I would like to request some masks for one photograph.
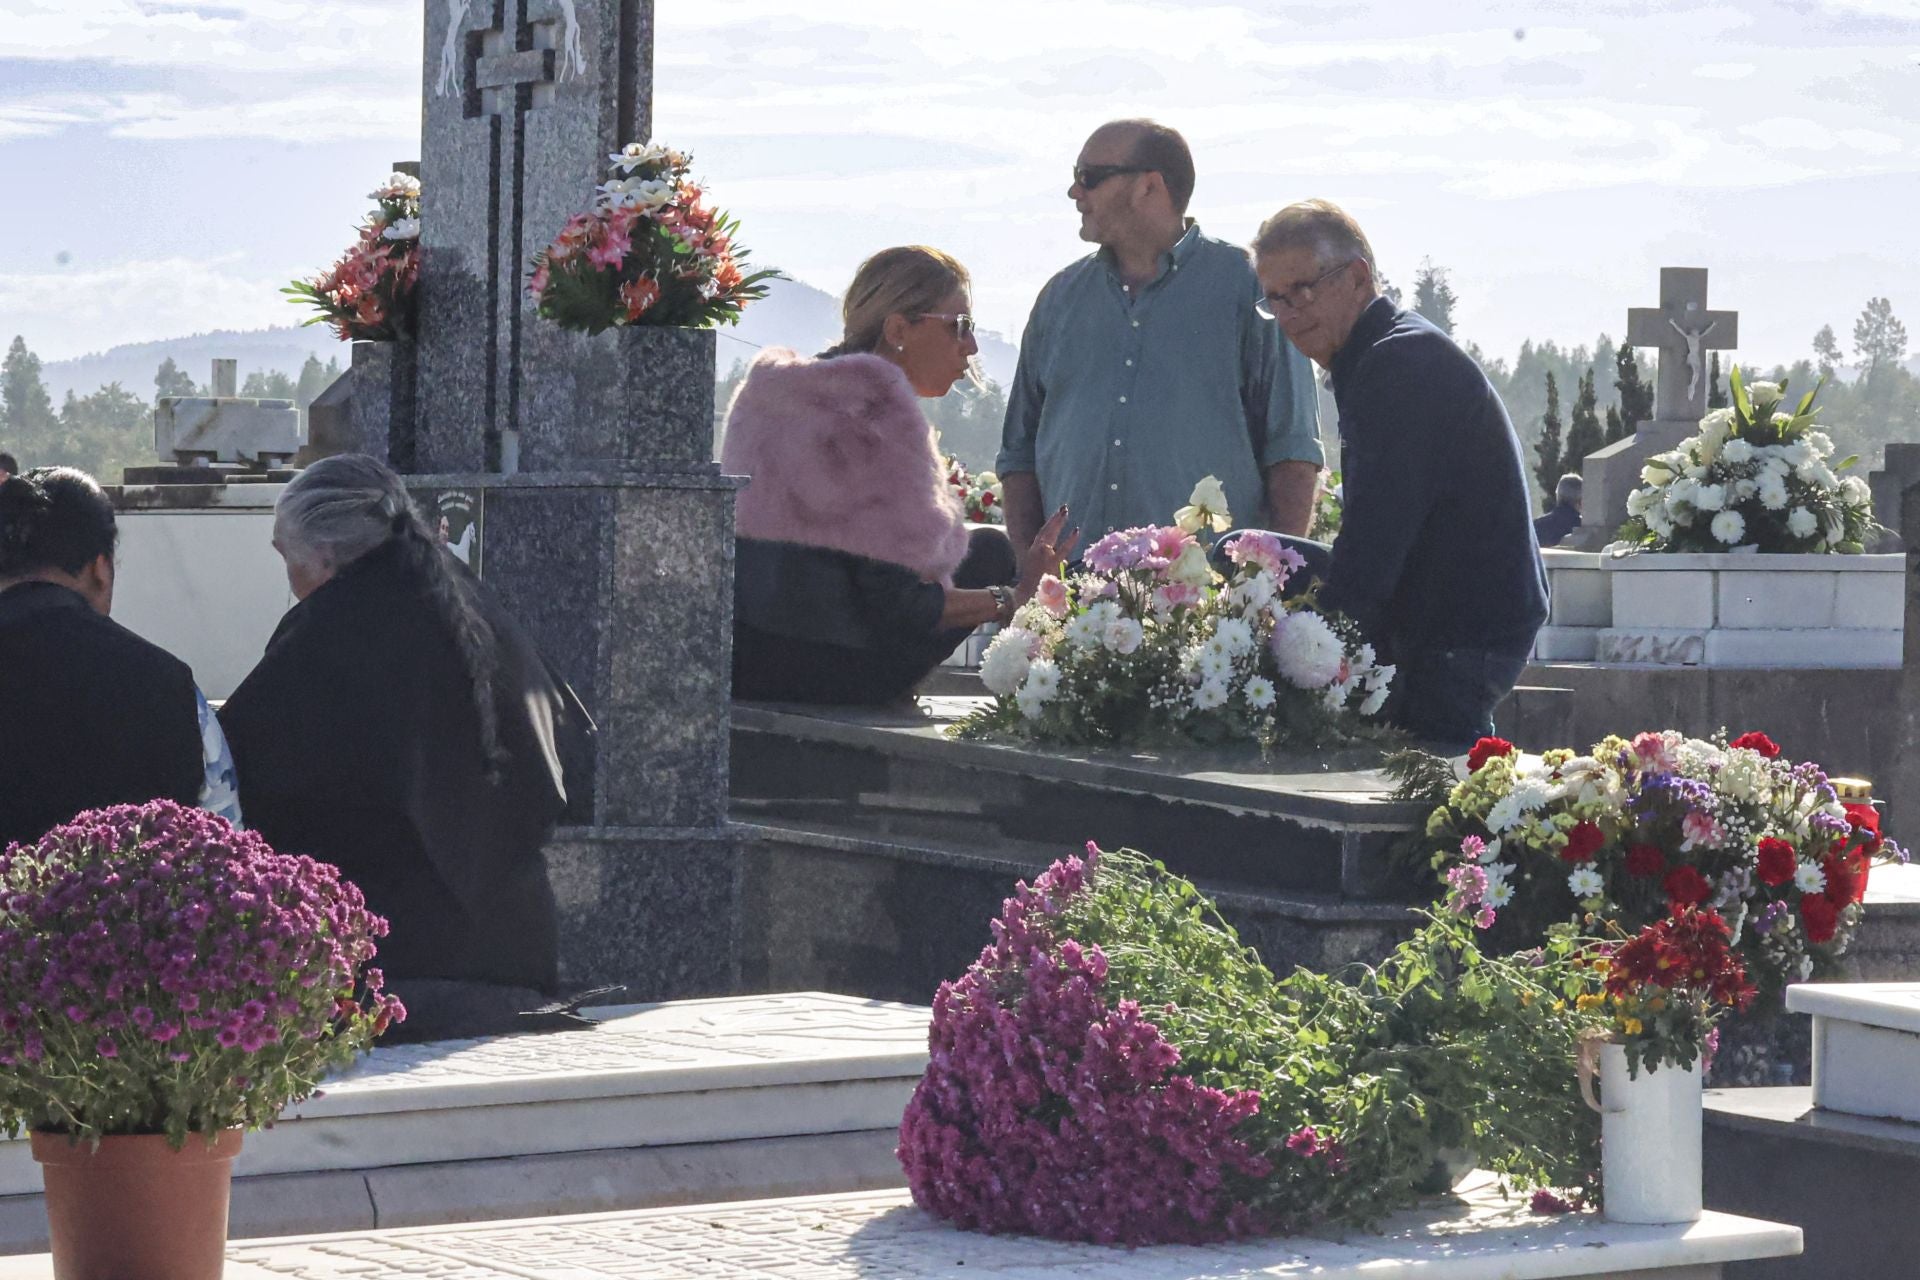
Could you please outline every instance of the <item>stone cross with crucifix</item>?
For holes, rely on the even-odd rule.
[[[650,135],[653,0],[427,0],[422,164],[423,204],[417,467],[427,473],[516,471],[526,416],[524,375],[536,314],[528,289],[532,258],[571,216],[588,208],[614,151]]]
[[[1659,308],[1631,308],[1628,313],[1627,345],[1658,348],[1660,353],[1653,420],[1664,423],[1696,423],[1707,411],[1707,351],[1738,348],[1738,313],[1730,311],[1710,311],[1707,307],[1707,270],[1702,268],[1662,268]]]
[[[1708,310],[1706,268],[1662,268],[1658,308],[1630,308],[1626,345],[1659,349],[1653,420],[1631,424],[1632,434],[1586,457],[1580,465],[1585,484],[1581,528],[1561,545],[1569,549],[1591,549],[1609,542],[1626,518],[1626,496],[1637,484],[1646,458],[1673,447],[1695,431],[1707,410],[1707,352],[1737,348],[1738,313]]]

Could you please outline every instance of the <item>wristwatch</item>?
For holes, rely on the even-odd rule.
[[[993,585],[986,588],[996,601],[997,610],[994,621],[999,625],[1006,626],[1011,622],[1016,608],[1014,591],[1005,585]]]

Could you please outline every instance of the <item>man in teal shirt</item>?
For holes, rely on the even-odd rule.
[[[998,457],[1009,537],[1016,548],[1028,547],[1049,509],[1065,504],[1085,546],[1111,529],[1168,523],[1202,477],[1221,480],[1236,524],[1304,536],[1310,523],[1321,460],[1316,391],[1309,362],[1253,310],[1261,292],[1245,250],[1203,235],[1185,212],[1195,182],[1191,154],[1178,132],[1147,120],[1126,120],[1100,126],[1082,148],[1068,193],[1081,214],[1080,236],[1101,248],[1057,274],[1040,292],[1024,334]]]

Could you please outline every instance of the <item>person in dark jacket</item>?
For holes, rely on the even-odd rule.
[[[1582,524],[1583,479],[1578,473],[1569,473],[1560,477],[1555,487],[1555,507],[1532,522],[1537,542],[1541,548],[1555,547]]]
[[[249,822],[277,849],[334,863],[391,925],[377,960],[410,1014],[396,1029],[405,1039],[433,1039],[537,1029],[520,1015],[548,1002],[557,980],[557,921],[541,849],[567,802],[565,762],[579,758],[589,725],[578,703],[513,620],[422,520],[398,476],[371,457],[343,454],[319,461],[289,483],[276,508],[274,537],[297,602],[279,624],[260,662],[222,708]]]
[[[1460,749],[1493,731],[1492,710],[1517,681],[1548,608],[1546,577],[1534,538],[1521,448],[1503,404],[1479,367],[1437,327],[1379,295],[1372,249],[1354,219],[1327,201],[1309,201],[1287,207],[1264,222],[1252,247],[1263,297],[1257,308],[1279,322],[1297,347],[1329,373],[1339,415],[1345,508],[1321,602],[1352,617],[1397,671],[1389,716],[1419,737]]]
[[[0,714],[0,845],[34,840],[83,810],[162,799],[207,807],[232,819],[230,767],[223,765],[226,747],[186,664],[111,620],[118,525],[110,502],[90,476],[68,468],[40,468],[0,481]]]
[[[845,296],[843,341],[813,360],[776,348],[757,358],[730,409],[722,451],[722,470],[751,478],[737,503],[733,691],[739,699],[879,705],[904,696],[985,621],[1005,623],[1072,550],[1063,507],[1041,528],[1020,568],[1005,533],[989,527],[970,531],[918,398],[938,398],[970,372],[976,350],[965,269],[950,256],[922,245],[883,250],[863,264]]]

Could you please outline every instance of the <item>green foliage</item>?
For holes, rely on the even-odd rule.
[[[1244,1188],[1254,1205],[1284,1210],[1291,1220],[1369,1222],[1415,1198],[1444,1148],[1469,1149],[1479,1163],[1518,1185],[1586,1186],[1597,1170],[1598,1121],[1579,1099],[1575,1069],[1578,1036],[1588,1020],[1575,1010],[1578,997],[1597,989],[1598,975],[1574,961],[1583,942],[1564,930],[1537,950],[1510,957],[1482,955],[1470,924],[1461,917],[1433,914],[1380,965],[1324,974],[1303,969],[1276,978],[1193,885],[1136,852],[1101,852],[1087,891],[1069,900],[1061,920],[1062,935],[1100,948],[1108,960],[1107,1000],[1137,1000],[1182,1055],[1181,1071],[1205,1086],[1259,1090],[1262,1110],[1240,1133],[1259,1150],[1279,1150],[1289,1134],[1306,1124],[1345,1151],[1345,1175],[1320,1181],[1304,1163],[1283,1163],[1278,1177]]]
[[[36,465],[26,459],[36,453],[36,446],[44,446],[56,422],[50,398],[42,380],[40,359],[28,349],[22,336],[15,336],[0,369],[0,435],[7,450],[20,456],[23,466]]]
[[[240,396],[249,398],[294,400],[296,395],[296,383],[286,374],[280,370],[262,371],[255,370],[249,373],[239,391]]]
[[[1710,362],[1707,407],[1713,409],[1729,407],[1729,400],[1726,392],[1722,385],[1722,375],[1719,351],[1713,351],[1711,355]]]
[[[1563,461],[1565,469],[1571,471],[1581,468],[1586,457],[1602,448],[1605,442],[1597,411],[1597,398],[1595,372],[1590,366],[1579,378],[1577,395],[1571,410]]]
[[[156,372],[155,379],[156,397],[171,396],[191,397],[197,394],[196,385],[190,375],[181,370],[171,356],[162,361]]]
[[[83,397],[69,391],[62,407],[57,431],[44,443],[34,447],[32,465],[62,465],[80,468],[108,485],[120,482],[124,468],[151,462],[153,454],[153,427],[151,406],[142,398],[114,381]]]
[[[1338,536],[1343,519],[1342,474],[1336,469],[1323,473],[1315,495],[1314,514],[1308,535],[1311,539],[1329,544]]]
[[[1546,410],[1542,417],[1540,434],[1536,447],[1536,462],[1535,475],[1542,498],[1543,509],[1550,509],[1553,503],[1552,495],[1563,465],[1561,445],[1561,426],[1557,380],[1552,370],[1546,372]]]
[[[1459,297],[1450,285],[1450,271],[1435,265],[1430,257],[1422,260],[1415,279],[1415,297],[1413,309],[1450,337],[1454,331],[1453,313]]]
[[[1904,325],[1893,313],[1889,299],[1876,297],[1869,300],[1854,325],[1853,338],[1855,352],[1868,367],[1869,376],[1884,367],[1897,365],[1904,355],[1907,347],[1907,335]]]

